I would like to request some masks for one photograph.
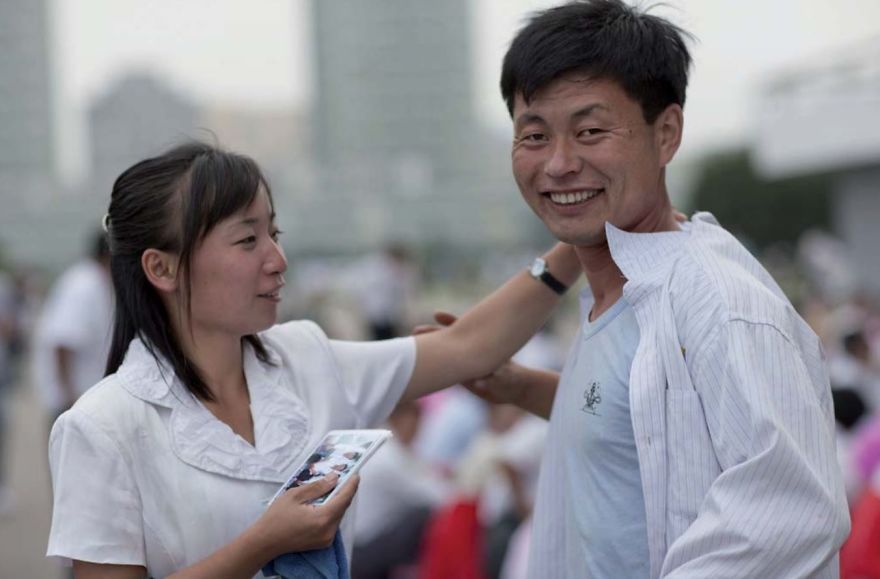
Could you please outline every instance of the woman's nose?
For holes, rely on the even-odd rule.
[[[277,241],[273,241],[270,253],[265,263],[265,269],[268,274],[283,274],[287,268],[287,262],[284,250]]]

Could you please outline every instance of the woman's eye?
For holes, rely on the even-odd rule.
[[[284,232],[280,230],[276,230],[271,233],[271,236],[274,241],[278,241],[279,238]]]
[[[238,244],[252,244],[256,242],[256,236],[252,235],[240,240],[239,240]]]

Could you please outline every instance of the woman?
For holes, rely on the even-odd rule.
[[[50,454],[55,500],[48,555],[72,559],[77,578],[208,577],[252,577],[266,563],[282,553],[328,546],[357,486],[351,483],[323,507],[313,507],[305,503],[333,487],[335,477],[289,491],[264,511],[266,501],[328,429],[368,427],[380,423],[400,400],[410,400],[465,379],[487,374],[518,349],[541,325],[559,297],[523,271],[447,329],[414,337],[363,343],[330,341],[314,323],[303,321],[274,325],[287,261],[278,243],[271,192],[257,165],[248,158],[193,142],[132,166],[115,181],[107,218],[116,309],[107,376],[58,420],[51,435]],[[570,285],[580,272],[573,251],[561,244],[545,257],[555,275]],[[342,520],[343,537],[348,534],[348,521]]]

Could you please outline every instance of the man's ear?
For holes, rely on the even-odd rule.
[[[681,106],[677,104],[672,104],[663,110],[655,121],[655,132],[660,153],[660,164],[665,167],[674,157],[681,143],[683,132],[683,112]]]
[[[141,264],[148,281],[158,290],[165,293],[174,293],[178,288],[178,269],[179,261],[177,256],[167,252],[150,248],[144,251],[141,258]]]

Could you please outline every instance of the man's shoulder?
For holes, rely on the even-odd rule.
[[[704,224],[695,230],[681,258],[675,264],[671,273],[670,288],[674,304],[690,308],[699,307],[723,317],[768,322],[772,322],[778,315],[787,313],[791,309],[791,304],[769,272],[734,236],[717,224]]]
[[[714,335],[731,322],[738,321],[771,325],[787,333],[795,331],[792,325],[796,315],[789,301],[773,278],[754,256],[732,235],[718,225],[710,225],[711,229],[694,235],[680,258],[673,265],[668,292],[682,346],[695,351],[711,343]]]

